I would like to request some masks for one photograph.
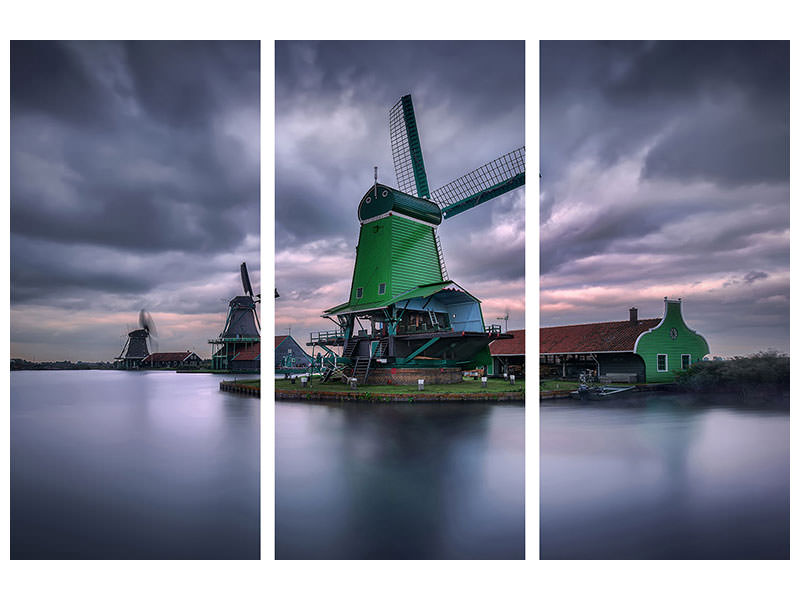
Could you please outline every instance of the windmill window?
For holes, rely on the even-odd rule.
[[[382,193],[382,197],[387,197],[388,195],[388,191],[386,190],[385,189]]]
[[[666,372],[668,369],[668,365],[667,354],[657,354],[657,372]]]
[[[689,354],[682,354],[681,357],[681,368],[684,370],[688,369],[691,363],[691,355]]]
[[[379,285],[378,294],[381,295],[385,294],[386,284],[387,283],[380,283]]]
[[[363,289],[362,287],[358,287],[356,291],[356,298],[360,299],[363,295]]]

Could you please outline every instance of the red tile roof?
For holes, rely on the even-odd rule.
[[[287,335],[276,335],[275,338],[275,348],[276,348],[288,337],[290,337]]]
[[[510,330],[506,332],[515,336],[510,339],[501,339],[493,341],[489,345],[490,354],[493,356],[516,355],[525,355],[525,329],[519,330]]]
[[[182,352],[174,352],[152,353],[143,360],[143,362],[160,362],[183,361],[194,353],[190,351],[184,351]]]
[[[540,328],[540,353],[546,354],[597,352],[606,352],[610,351],[629,352],[633,351],[636,340],[640,334],[658,325],[661,318],[640,320],[635,323],[628,321],[622,321],[561,326]]]
[[[239,352],[233,359],[234,361],[243,360],[260,360],[260,341],[253,344],[246,347]]]

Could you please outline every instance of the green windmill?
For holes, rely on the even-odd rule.
[[[367,382],[416,383],[416,377],[425,378],[427,383],[461,381],[461,369],[471,364],[493,339],[505,336],[497,325],[485,326],[479,300],[448,277],[437,229],[443,221],[523,185],[525,178],[525,147],[504,155],[432,192],[429,189],[411,96],[406,94],[391,110],[389,117],[392,156],[397,177],[397,189],[375,182],[359,202],[358,215],[361,225],[349,300],[325,311],[322,316],[338,324],[337,330],[312,333],[308,346],[320,346],[334,356],[330,346],[342,346],[341,356],[336,355],[336,372]]]

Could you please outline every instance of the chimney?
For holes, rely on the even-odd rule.
[[[629,310],[629,317],[630,323],[635,324],[639,323],[638,322],[638,309],[635,307],[631,307]]]

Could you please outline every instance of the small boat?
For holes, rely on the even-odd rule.
[[[615,395],[633,390],[635,389],[635,386],[622,387],[604,386],[592,386],[581,384],[576,391],[571,392],[571,395],[583,400],[603,400]]]

